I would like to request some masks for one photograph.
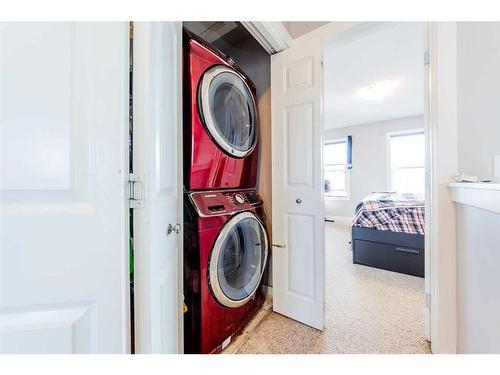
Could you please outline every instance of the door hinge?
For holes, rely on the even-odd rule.
[[[430,59],[429,49],[428,51],[427,49],[424,53],[424,63],[425,65],[429,65]]]
[[[428,293],[426,293],[425,296],[425,303],[426,307],[430,309],[431,307],[431,295]]]
[[[144,208],[144,181],[143,177],[136,174],[130,173],[129,176],[129,208]]]

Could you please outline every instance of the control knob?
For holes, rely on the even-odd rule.
[[[245,199],[243,195],[238,193],[235,193],[233,197],[236,203],[239,204],[243,204],[245,201]]]

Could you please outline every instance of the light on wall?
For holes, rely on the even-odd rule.
[[[358,96],[366,100],[377,100],[382,99],[394,93],[395,89],[399,86],[399,82],[394,80],[385,80],[387,81],[382,81],[371,84],[356,91]]]

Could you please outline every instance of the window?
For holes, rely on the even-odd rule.
[[[425,190],[425,141],[423,129],[411,131],[388,133],[389,151],[389,182],[390,190],[402,193],[424,194]]]
[[[347,167],[347,138],[326,141],[324,147],[324,180],[325,196],[334,199],[349,199],[349,191],[350,175],[349,170]]]

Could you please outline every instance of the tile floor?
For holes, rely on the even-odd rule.
[[[349,228],[345,225],[327,223],[326,228],[326,296],[325,329],[321,332],[272,311],[268,308],[261,310],[243,332],[226,348],[225,353],[251,354],[264,353],[278,354],[291,353],[396,353],[421,354],[430,353],[430,346],[424,336],[424,279],[414,277],[352,264],[351,253],[348,248]]]

